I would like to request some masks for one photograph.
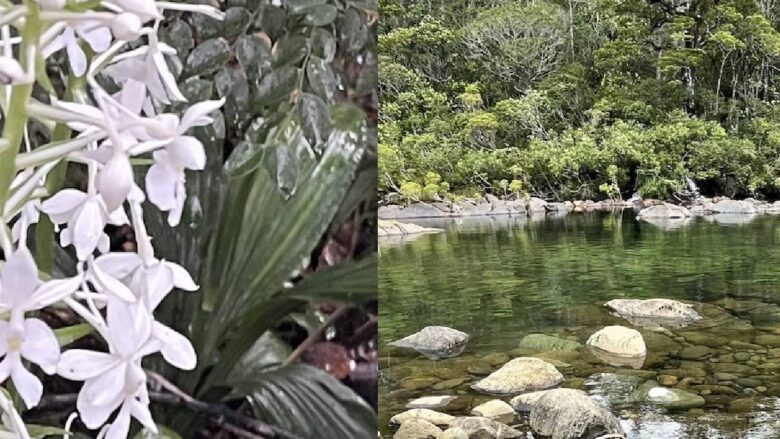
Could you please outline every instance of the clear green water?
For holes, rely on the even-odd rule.
[[[756,336],[780,334],[780,217],[761,216],[745,224],[735,224],[734,218],[721,218],[722,222],[700,219],[671,231],[636,221],[633,210],[615,214],[601,213],[579,214],[539,221],[501,217],[417,222],[422,225],[446,228],[446,233],[419,237],[408,242],[384,242],[381,249],[379,278],[381,350],[380,420],[384,435],[392,433],[387,424],[390,416],[403,410],[407,401],[420,396],[443,394],[459,395],[457,402],[441,411],[466,415],[474,405],[492,398],[476,394],[468,386],[480,377],[468,372],[468,365],[484,365],[486,355],[513,351],[524,334],[543,333],[586,342],[588,335],[608,324],[632,325],[608,313],[601,305],[609,299],[662,297],[701,303],[697,308],[708,315],[701,325],[665,333],[684,347],[695,344],[682,337],[684,331],[753,343]],[[732,383],[735,394],[708,394],[705,412],[667,413],[645,406],[612,408],[631,428],[629,438],[780,438],[780,400]],[[464,355],[434,364],[408,353],[386,348],[386,342],[408,335],[428,325],[446,325],[469,333],[472,337]],[[759,377],[763,388],[780,385],[780,358],[773,358],[770,344],[751,354],[755,371],[741,378]],[[653,352],[654,347],[648,342],[649,358],[643,369],[662,373],[666,369],[680,369],[681,359],[672,354]],[[567,379],[586,378],[596,372],[615,372],[615,368],[576,360],[563,373]],[[728,413],[730,401],[754,396],[758,407],[745,413]],[[696,360],[695,366],[707,372],[701,384],[718,384],[708,358]],[[432,386],[453,377],[466,380],[459,386],[435,391]],[[430,387],[409,390],[411,380],[431,381]],[[717,347],[712,357],[734,353],[740,349]],[[521,416],[512,423],[525,430],[525,421]]]

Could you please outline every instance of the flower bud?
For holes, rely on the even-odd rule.
[[[0,56],[0,84],[15,84],[28,82],[27,76],[21,64],[13,58],[10,57]]]
[[[118,39],[129,41],[137,39],[140,35],[142,24],[139,18],[135,14],[129,13],[122,13],[115,16],[115,17],[110,23],[111,30],[114,36]]]

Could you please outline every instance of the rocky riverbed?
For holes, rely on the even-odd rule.
[[[724,298],[712,303],[660,301],[613,301],[570,309],[572,326],[552,327],[544,333],[517,334],[517,347],[506,351],[475,354],[466,347],[463,355],[432,361],[409,349],[383,345],[380,354],[382,411],[380,418],[383,436],[401,439],[424,438],[527,438],[552,437],[556,439],[608,437],[634,439],[731,438],[758,439],[780,437],[780,306],[758,300]],[[417,338],[417,349],[424,340]]]
[[[734,200],[724,197],[707,198],[701,197],[686,205],[677,205],[654,199],[637,199],[629,201],[617,200],[605,200],[596,202],[592,200],[580,200],[560,202],[550,202],[534,197],[523,199],[501,199],[488,194],[485,198],[467,199],[456,203],[446,201],[427,203],[414,203],[408,206],[398,205],[381,206],[378,213],[380,219],[402,220],[407,219],[460,217],[502,215],[528,216],[536,219],[551,216],[562,216],[567,214],[620,209],[637,209],[639,218],[663,226],[680,225],[692,217],[701,216],[723,222],[744,222],[759,214],[780,214],[780,201],[770,202],[749,198],[742,200]]]

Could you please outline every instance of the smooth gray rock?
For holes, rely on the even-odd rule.
[[[668,203],[662,203],[664,204],[650,206],[642,209],[638,214],[637,219],[660,218],[686,218],[691,216],[690,212],[684,207]]]
[[[716,213],[731,214],[756,214],[757,211],[754,205],[748,201],[728,200],[728,199],[719,201],[711,206],[709,206],[709,210]]]
[[[395,415],[390,420],[391,424],[399,425],[411,419],[420,419],[431,423],[435,425],[444,426],[450,426],[456,419],[454,416],[428,409],[411,409]]]
[[[429,326],[416,333],[399,340],[390,343],[392,346],[411,349],[415,350],[430,359],[435,360],[446,358],[454,357],[462,353],[469,339],[469,335],[461,331],[446,327],[440,326]]]
[[[681,320],[690,322],[700,320],[701,316],[693,309],[693,305],[685,304],[681,302],[669,299],[655,298],[653,299],[616,299],[606,302],[605,306],[613,310],[618,315],[625,318],[632,317],[650,319],[667,320]]]
[[[427,421],[420,419],[410,419],[403,422],[393,437],[395,439],[436,439],[443,431],[435,425]]]
[[[634,368],[641,368],[647,353],[647,349],[641,334],[636,330],[622,326],[616,325],[614,326],[608,326],[590,336],[586,344],[594,355],[602,361],[613,366],[630,366]]]
[[[532,357],[518,357],[505,364],[499,369],[471,386],[476,391],[490,394],[503,395],[515,395],[523,392],[546,389],[560,384],[564,379],[563,375],[551,364],[541,359]]]

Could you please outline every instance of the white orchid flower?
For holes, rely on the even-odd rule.
[[[142,221],[142,213],[140,202],[135,202],[131,204],[139,253],[114,252],[101,256],[95,260],[95,268],[108,277],[121,281],[135,291],[148,310],[152,313],[167,295],[175,288],[193,292],[199,288],[185,269],[177,264],[156,258],[150,238]],[[166,361],[175,367],[185,370],[192,370],[197,365],[197,356],[189,340],[174,330],[154,320],[152,328],[152,337],[161,342],[160,351]]]
[[[198,288],[187,271],[177,264],[168,261],[155,259],[144,261],[137,253],[123,253],[115,252],[100,256],[95,261],[95,267],[110,278],[120,280],[138,295],[139,300],[143,302],[146,309],[153,312],[162,301],[175,287],[188,291],[194,291]],[[189,340],[184,336],[159,322],[154,321],[152,327],[152,337],[156,339],[161,343],[160,352],[168,363],[180,369],[191,370],[197,365],[197,356]]]
[[[64,189],[42,203],[41,210],[49,215],[53,223],[58,224],[67,223],[67,227],[61,230],[60,241],[63,246],[74,245],[79,261],[85,261],[97,248],[102,253],[107,253],[111,242],[103,230],[107,224],[122,225],[129,222],[127,217],[123,210],[119,209],[109,212],[103,199],[99,194],[88,194],[75,189]]]
[[[190,128],[209,124],[213,122],[209,114],[222,106],[225,102],[224,98],[218,101],[207,101],[194,105],[187,110],[180,120],[176,120],[167,136],[170,140],[163,149],[153,152],[154,163],[150,168],[146,176],[146,188],[149,200],[161,210],[169,212],[168,221],[171,226],[179,225],[186,199],[186,179],[185,170],[203,170],[206,163],[206,154],[202,143],[196,137],[184,135]]]
[[[97,53],[104,52],[110,46],[112,39],[111,29],[106,24],[99,21],[80,21],[66,26],[62,33],[43,49],[44,56],[47,57],[56,52],[64,48],[67,53],[70,66],[73,74],[78,77],[83,76],[87,69],[87,59],[83,50],[80,45],[80,40],[87,42],[92,49]]]
[[[45,288],[39,278],[36,265],[29,251],[24,247],[20,247],[7,261],[0,274],[0,307],[10,311],[10,321],[0,321],[0,355],[5,356],[0,363],[0,382],[4,381],[10,376],[17,390],[28,408],[36,406],[41,398],[43,388],[39,379],[24,368],[22,358],[38,365],[48,374],[55,373],[60,354],[59,344],[53,331],[42,320],[34,318],[24,318],[25,312],[39,309],[61,299],[52,294],[52,284]]]
[[[141,361],[143,357],[159,350],[159,342],[151,337],[152,323],[150,312],[139,302],[132,304],[116,299],[109,299],[107,313],[108,341],[110,352],[106,353],[88,350],[74,349],[63,352],[57,367],[57,373],[66,378],[84,383],[77,400],[77,408],[82,419],[87,427],[94,429],[101,427],[115,410],[121,406],[120,412],[106,437],[126,439],[130,416],[135,417],[147,428],[154,429],[154,423],[148,409],[148,397],[146,397],[146,376],[141,366]]]
[[[167,105],[174,101],[186,102],[186,99],[179,89],[175,78],[170,70],[164,56],[176,56],[176,50],[166,44],[158,42],[156,35],[150,35],[148,45],[119,55],[115,58],[115,62],[104,69],[104,73],[123,85],[119,99],[125,106],[136,114],[140,114],[142,109],[146,115],[155,115],[155,104]]]

